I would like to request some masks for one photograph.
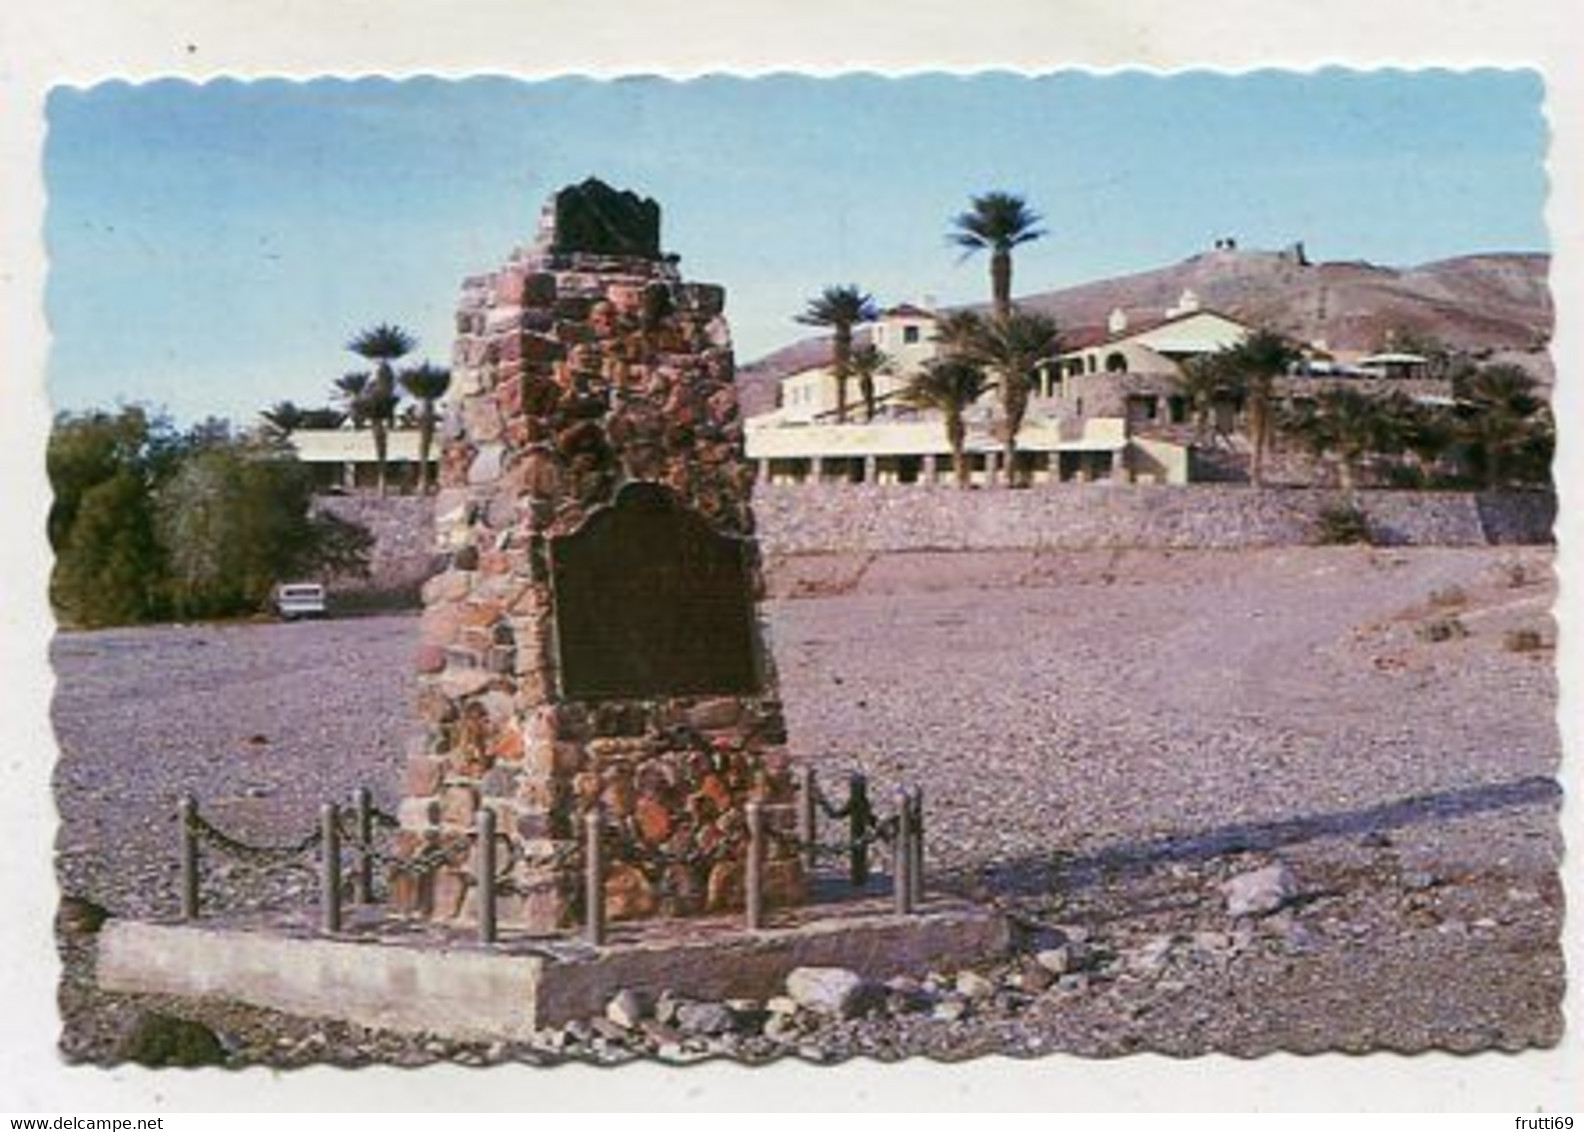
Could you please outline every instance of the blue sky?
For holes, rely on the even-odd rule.
[[[961,258],[944,236],[971,194],[996,187],[1022,193],[1045,218],[1050,235],[1018,253],[1016,290],[1042,290],[1178,261],[1231,234],[1245,247],[1276,247],[1303,238],[1312,257],[1407,265],[1480,250],[1546,250],[1543,89],[1532,72],[1331,72],[1308,75],[927,76],[894,81],[878,77],[514,82],[510,79],[113,85],[55,91],[48,104],[46,236],[50,253],[51,397],[69,410],[135,400],[165,406],[184,422],[215,413],[243,421],[276,399],[325,404],[333,379],[357,365],[343,344],[358,329],[389,320],[413,330],[428,358],[449,360],[453,309],[462,276],[491,269],[530,237],[545,196],[592,173],[660,200],[664,240],[690,278],[726,284],[740,363],[803,334],[792,318],[823,285],[856,282],[887,303],[930,295],[947,304],[986,295],[986,264]]]

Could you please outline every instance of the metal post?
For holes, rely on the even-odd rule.
[[[757,931],[763,927],[764,913],[763,884],[764,849],[764,830],[762,804],[756,800],[750,800],[745,807],[748,841],[745,865],[745,908],[747,929]]]
[[[897,790],[897,805],[898,821],[893,844],[893,890],[895,911],[900,915],[910,914],[913,909],[913,886],[911,877],[913,860],[911,799],[907,790]]]
[[[321,808],[321,899],[322,929],[327,933],[338,933],[341,929],[341,918],[339,808],[334,802],[326,802]]]
[[[197,833],[198,802],[191,794],[186,794],[179,800],[178,811],[180,835],[179,849],[181,872],[181,915],[184,920],[198,920],[200,913],[200,892],[199,849]]]
[[[866,777],[860,772],[852,772],[849,777],[848,817],[849,821],[849,862],[850,882],[853,887],[862,887],[867,883],[869,872],[868,848],[866,840],[871,812],[869,808]]]
[[[601,946],[605,943],[604,867],[601,840],[601,830],[602,820],[599,808],[595,806],[584,816],[585,830],[585,905],[585,938],[590,945]]]
[[[921,787],[915,787],[911,792],[911,841],[912,859],[909,871],[910,881],[912,890],[911,903],[915,910],[924,904],[924,839],[925,831],[923,809],[923,792]]]
[[[801,845],[804,873],[811,878],[816,868],[817,809],[815,773],[812,767],[805,766],[800,769],[799,823],[798,834]]]
[[[494,944],[497,937],[497,896],[495,884],[496,863],[495,840],[495,813],[485,806],[478,811],[475,821],[477,838],[475,879],[477,889],[478,933],[479,941],[484,944]]]
[[[362,906],[373,903],[372,797],[368,787],[359,787],[355,793],[355,817],[358,854],[357,865],[354,874],[354,901]]]

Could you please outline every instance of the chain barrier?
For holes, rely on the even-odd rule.
[[[254,845],[226,833],[211,823],[200,813],[195,810],[190,817],[190,830],[201,842],[253,864],[265,864],[301,856],[319,845],[323,837],[322,831],[317,829],[296,843],[281,845]]]
[[[596,857],[636,867],[664,890],[679,867],[695,874],[725,861],[741,861],[757,879],[767,841],[787,855],[801,855],[810,870],[818,859],[847,859],[852,885],[861,888],[867,883],[871,848],[890,846],[895,868],[906,870],[902,889],[919,890],[917,878],[922,875],[921,813],[918,791],[904,791],[901,811],[881,817],[870,803],[866,776],[856,772],[849,776],[849,793],[839,804],[823,791],[810,770],[805,777],[798,831],[758,819],[756,804],[748,805],[747,818],[713,826],[714,840],[693,834],[656,844],[644,837],[634,816],[589,825],[590,837],[555,842],[545,862],[557,871],[604,872]],[[423,880],[444,869],[454,870],[458,883],[476,890],[483,862],[466,867],[480,836],[495,828],[486,813],[476,829],[446,837],[427,831],[415,851],[400,855],[376,844],[376,836],[401,828],[398,817],[369,804],[367,791],[359,791],[358,805],[344,809],[326,804],[321,825],[294,844],[257,845],[221,830],[200,813],[190,796],[182,802],[183,918],[197,918],[200,903],[198,846],[205,845],[255,866],[300,869],[309,864],[301,859],[333,838],[335,862],[321,861],[322,891],[332,894],[326,912],[338,924],[340,895],[349,888],[359,901],[373,900],[373,867],[382,867],[388,880],[400,878]],[[494,896],[526,894],[514,876],[525,858],[523,845],[505,832],[495,832],[485,902],[492,909]],[[831,842],[818,839],[816,813],[845,824],[846,837]],[[346,876],[344,861],[353,862],[356,880]],[[484,937],[493,940],[493,911]]]

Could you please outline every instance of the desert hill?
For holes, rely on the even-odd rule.
[[[1550,337],[1554,310],[1547,284],[1548,254],[1496,253],[1461,256],[1407,268],[1383,267],[1360,261],[1305,263],[1297,252],[1215,250],[1160,269],[1018,297],[1020,306],[1050,312],[1066,331],[1105,325],[1108,314],[1118,307],[1139,318],[1158,316],[1177,301],[1186,288],[1195,292],[1203,306],[1337,350],[1364,351],[1381,348],[1389,331],[1405,331],[1439,340],[1450,347],[1521,362],[1549,386],[1552,372],[1544,348]],[[738,381],[746,413],[773,408],[776,382],[784,375],[825,360],[829,354],[829,337],[800,340],[741,368]]]

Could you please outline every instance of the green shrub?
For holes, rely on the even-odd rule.
[[[1422,640],[1428,643],[1442,643],[1467,637],[1468,629],[1460,619],[1454,616],[1434,618],[1419,625],[1416,630],[1416,635]]]
[[[215,1032],[201,1023],[152,1011],[139,1014],[117,1043],[114,1057],[118,1061],[128,1061],[149,1068],[181,1067],[186,1068],[224,1064],[226,1060],[225,1050]]]
[[[1541,651],[1545,646],[1543,637],[1539,630],[1531,628],[1508,630],[1504,635],[1503,641],[1504,647],[1508,652],[1523,653]]]
[[[312,481],[307,469],[286,451],[233,437],[224,421],[209,421],[180,434],[161,416],[133,406],[117,413],[60,414],[50,437],[47,460],[54,496],[48,528],[57,559],[49,592],[61,620],[84,627],[137,623],[170,616],[213,617],[258,611],[275,583],[298,576],[365,573],[372,537],[363,527],[312,510]]]
[[[1373,538],[1367,517],[1355,503],[1339,503],[1327,507],[1320,512],[1316,521],[1316,543],[1321,545],[1373,544]]]

